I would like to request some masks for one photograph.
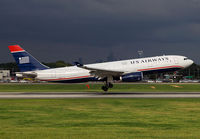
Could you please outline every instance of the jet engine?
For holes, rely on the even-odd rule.
[[[133,72],[135,73],[131,73],[121,76],[121,80],[124,82],[134,82],[141,81],[143,78],[143,73],[141,72]]]

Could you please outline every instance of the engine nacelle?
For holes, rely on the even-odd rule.
[[[143,73],[141,72],[137,72],[133,73],[130,73],[122,76],[121,79],[123,82],[134,82],[141,81],[143,78]]]

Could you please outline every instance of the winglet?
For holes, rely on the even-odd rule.
[[[78,62],[74,62],[74,64],[78,67],[83,67],[83,64],[82,64]]]
[[[26,51],[18,45],[12,45],[7,47],[9,48],[9,49],[11,53],[20,52]]]

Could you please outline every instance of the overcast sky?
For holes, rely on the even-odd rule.
[[[0,0],[0,63],[14,61],[8,50],[7,45],[18,44],[34,56],[40,61],[45,62],[53,62],[59,60],[63,60],[67,62],[75,61],[81,57],[85,63],[92,63],[100,59],[106,60],[107,55],[113,54],[118,59],[134,58],[138,57],[137,51],[144,50],[144,56],[154,56],[166,54],[186,55],[200,65],[200,0]]]

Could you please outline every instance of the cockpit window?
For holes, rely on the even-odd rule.
[[[188,58],[184,58],[184,60],[188,60]]]

